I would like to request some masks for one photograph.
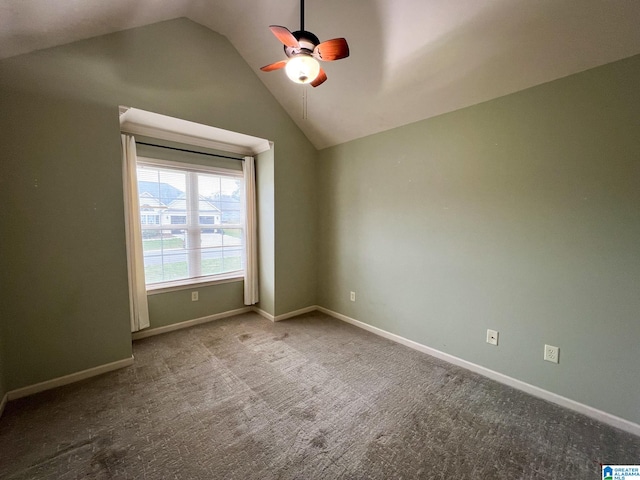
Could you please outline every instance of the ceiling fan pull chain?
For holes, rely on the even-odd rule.
[[[301,85],[302,91],[302,118],[303,120],[307,120],[308,116],[307,95],[307,90],[304,85],[305,84]]]

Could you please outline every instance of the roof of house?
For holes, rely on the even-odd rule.
[[[139,194],[139,200],[140,208],[148,207],[157,208],[165,208],[168,207],[157,198],[151,194],[147,192],[143,192]]]
[[[211,213],[218,214],[222,211],[212,203],[201,196],[199,200],[199,204],[198,208],[200,213]],[[171,202],[168,206],[168,212],[186,212],[187,209],[186,200],[185,198],[180,198]]]

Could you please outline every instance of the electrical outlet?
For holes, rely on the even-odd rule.
[[[554,363],[559,363],[559,348],[554,346],[546,345],[545,344],[544,353],[544,360],[547,361]]]
[[[193,301],[197,301],[199,300],[199,296],[198,291],[193,291],[191,294],[191,300]]]
[[[351,302],[355,302],[356,300],[356,293],[353,291],[351,291],[350,294],[350,300]]]
[[[498,344],[498,335],[499,335],[498,331],[488,329],[487,332],[486,342],[493,345],[497,346]]]

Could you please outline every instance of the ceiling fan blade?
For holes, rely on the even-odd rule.
[[[276,25],[272,25],[268,28],[270,28],[274,35],[286,46],[296,48],[300,48],[300,45],[298,41],[290,31],[285,27]]]
[[[336,38],[321,43],[315,47],[314,52],[320,60],[327,61],[332,61],[341,59],[349,56],[349,47],[345,38]]]
[[[311,84],[313,87],[317,87],[323,83],[327,80],[327,76],[324,70],[321,68],[319,73],[315,80],[312,81]]]
[[[284,68],[287,64],[287,60],[283,60],[278,62],[276,62],[262,67],[259,69],[265,72],[268,72]]]

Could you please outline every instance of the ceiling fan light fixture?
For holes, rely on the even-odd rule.
[[[299,54],[290,58],[286,64],[285,71],[290,80],[296,83],[305,84],[313,82],[318,76],[320,72],[320,66],[318,61],[310,55],[306,54]]]
[[[300,0],[301,23],[299,31],[291,32],[287,27],[276,25],[270,25],[269,28],[273,34],[284,46],[284,51],[288,59],[269,64],[259,68],[266,73],[284,68],[286,74],[292,82],[302,84],[309,84],[313,87],[317,87],[323,84],[327,79],[326,72],[320,66],[319,61],[330,62],[344,58],[349,57],[349,47],[345,38],[335,38],[321,43],[316,35],[304,29],[304,0]]]

